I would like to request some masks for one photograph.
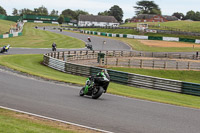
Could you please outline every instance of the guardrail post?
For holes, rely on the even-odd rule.
[[[63,61],[65,61],[65,55],[64,50],[62,54]]]
[[[54,58],[56,58],[56,52],[54,52]]]
[[[60,53],[61,52],[58,52],[57,59],[59,59]]]

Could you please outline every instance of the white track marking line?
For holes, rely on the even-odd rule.
[[[48,117],[40,115],[27,112],[14,109],[6,107],[0,106],[0,108],[8,110],[13,111],[20,113],[21,113],[33,116],[45,119],[54,121],[63,123],[68,124],[75,126],[76,126],[89,129],[92,130],[93,130],[105,133],[114,133],[109,131],[99,129],[86,126],[74,123],[61,120]]]

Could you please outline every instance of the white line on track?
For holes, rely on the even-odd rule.
[[[92,130],[97,131],[104,133],[114,133],[109,131],[99,129],[86,126],[74,123],[61,120],[48,117],[40,115],[27,112],[14,109],[2,106],[0,106],[0,108],[12,111],[15,111],[16,112],[25,114],[37,117],[50,120],[63,123],[66,124],[70,124],[71,125],[80,127]]]

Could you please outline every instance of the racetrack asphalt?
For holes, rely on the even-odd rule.
[[[79,97],[79,91],[82,87],[71,86],[64,84],[60,84],[26,77],[16,74],[9,72],[5,72],[4,70],[0,70],[0,93],[0,106],[3,106],[32,113],[79,124],[91,127],[109,131],[119,133],[188,133],[196,133],[200,131],[200,111],[197,109],[193,109],[158,103],[117,96],[109,94],[103,94],[98,100],[94,100],[89,97]]]
[[[142,100],[138,100],[133,98],[129,98],[107,94],[103,94],[98,100],[94,100],[89,97],[80,97],[79,94],[80,87],[73,86],[40,80],[19,75],[3,69],[0,69],[0,106],[3,106],[11,108],[45,116],[62,120],[79,124],[91,127],[109,131],[119,133],[198,133],[200,130],[200,110],[182,107],[159,103]],[[51,51],[51,49],[38,49],[40,50],[24,49],[17,48],[12,50],[11,52],[12,48],[7,54],[16,53],[24,51],[25,54],[28,50],[31,54],[47,52]]]

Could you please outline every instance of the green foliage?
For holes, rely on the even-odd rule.
[[[185,17],[183,13],[176,12],[171,15],[177,17],[177,18],[182,20],[183,18],[184,20],[184,16]]]
[[[15,16],[19,16],[18,11],[16,8],[13,8],[13,10],[12,14]]]
[[[137,16],[139,14],[161,14],[161,11],[158,5],[153,2],[155,1],[142,0],[141,1],[137,1],[136,4],[138,6],[134,6],[135,10],[136,8],[136,12]]]
[[[2,7],[0,5],[0,14],[5,15],[7,15],[6,10]]]
[[[110,12],[106,10],[107,11],[101,12],[99,12],[98,15],[105,16],[109,16]]]
[[[61,15],[60,16],[58,19],[58,23],[61,24],[64,22],[64,17],[65,16]]]
[[[118,5],[114,5],[114,6],[110,8],[109,13],[110,16],[114,16],[115,18],[118,22],[122,22],[123,20],[122,21],[123,15],[123,11]]]
[[[53,9],[50,14],[50,16],[58,16],[58,11],[57,11]]]
[[[81,10],[76,10],[74,11],[70,9],[64,9],[66,10],[62,11],[62,16],[63,14],[65,18],[66,17],[72,19],[78,20],[78,16],[81,14],[82,15],[88,15],[89,13],[85,11]]]

